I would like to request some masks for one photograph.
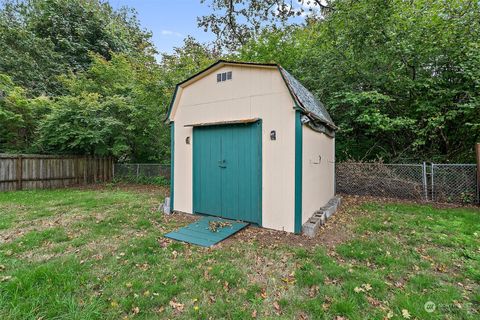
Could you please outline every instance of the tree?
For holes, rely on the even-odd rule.
[[[24,89],[15,85],[9,76],[0,73],[0,152],[6,152],[20,150],[27,151],[31,149],[35,136],[35,131],[38,125],[38,119],[49,111],[49,99],[45,97],[40,97],[33,99],[29,99],[26,95]]]
[[[185,39],[182,47],[178,47],[174,49],[172,54],[163,53],[160,65],[162,72],[162,82],[163,86],[166,90],[166,100],[169,100],[176,84],[184,80],[215,62],[217,60],[221,58],[221,54],[219,48],[206,45],[200,43],[190,36]]]
[[[159,69],[154,60],[143,58],[133,58],[123,54],[113,54],[109,61],[99,55],[91,55],[92,63],[89,69],[83,72],[70,74],[60,78],[68,94],[56,98],[51,113],[40,123],[38,146],[43,152],[56,152],[112,156],[125,160],[132,160],[145,162],[166,160],[168,153],[168,129],[162,122],[166,111],[162,106],[162,92]]]
[[[63,93],[63,88],[57,80],[58,76],[70,71],[75,72],[86,70],[91,62],[90,52],[97,53],[109,61],[112,53],[123,53],[131,55],[153,55],[154,49],[150,41],[151,34],[142,30],[137,19],[134,11],[126,9],[114,11],[109,4],[100,0],[26,0],[20,1],[6,0],[0,12],[0,72],[10,75],[15,83],[27,89],[27,93],[31,95],[55,95]]]
[[[212,0],[207,3],[213,9],[213,13],[198,18],[198,26],[204,28],[205,32],[211,30],[217,37],[217,44],[221,46],[233,51],[238,49],[252,39],[256,39],[263,29],[276,29],[292,22],[295,17],[309,15],[310,19],[315,19],[329,13],[333,8],[328,0],[226,0]],[[206,0],[201,0],[202,3],[206,3]]]
[[[321,19],[306,21],[306,25],[295,25],[279,30],[266,29],[239,49],[239,59],[268,62],[277,62],[283,65],[304,83],[326,105],[340,129],[337,136],[337,155],[340,160],[352,157],[356,159],[372,159],[380,157],[390,161],[473,161],[473,145],[480,137],[479,71],[480,12],[478,2],[469,0],[442,2],[432,0],[418,1],[382,0],[360,1],[338,0],[331,4],[332,10]]]

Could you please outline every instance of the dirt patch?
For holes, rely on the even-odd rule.
[[[252,243],[257,241],[261,246],[273,248],[282,245],[293,247],[313,247],[319,245],[332,249],[338,244],[348,241],[353,235],[352,229],[355,224],[355,219],[360,216],[367,214],[366,211],[360,210],[360,204],[371,201],[363,197],[347,196],[342,198],[342,203],[338,211],[327,221],[326,225],[321,227],[316,237],[312,238],[302,235],[298,235],[292,233],[251,226],[239,232],[221,243],[217,246],[228,246],[240,242]]]
[[[278,246],[303,247],[309,248],[319,245],[333,249],[338,244],[348,241],[353,235],[352,229],[355,224],[355,219],[359,216],[367,214],[367,212],[360,209],[360,204],[373,201],[365,197],[345,196],[339,209],[328,221],[326,225],[321,227],[316,237],[312,238],[287,232],[252,226],[246,228],[218,244],[214,247],[220,248],[227,247],[240,243],[256,243],[263,247],[270,248],[274,248]],[[179,212],[175,212],[175,214],[163,216],[168,225],[172,225],[180,227],[198,220],[201,216]],[[156,225],[163,231],[164,231],[163,225]]]
[[[177,211],[173,214],[169,214],[171,215],[165,214],[164,216],[164,220],[169,224],[176,224],[180,225],[190,223],[192,223],[202,218],[202,216],[200,215],[195,215]]]

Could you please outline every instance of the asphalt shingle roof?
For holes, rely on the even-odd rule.
[[[280,66],[279,67],[280,71],[290,91],[294,97],[303,109],[308,113],[314,115],[317,119],[331,127],[336,128],[331,118],[324,105],[307,89],[295,78],[287,71]]]

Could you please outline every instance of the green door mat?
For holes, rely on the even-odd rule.
[[[165,234],[165,237],[205,247],[209,247],[225,239],[246,227],[248,223],[229,220],[207,216],[209,217],[204,217],[197,221],[191,224],[172,232]]]

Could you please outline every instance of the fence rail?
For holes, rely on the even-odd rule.
[[[112,177],[113,162],[111,158],[102,158],[79,156],[30,155],[22,155],[0,154],[0,191],[6,191],[30,189],[59,188],[79,184],[86,184],[96,182],[109,181]]]

